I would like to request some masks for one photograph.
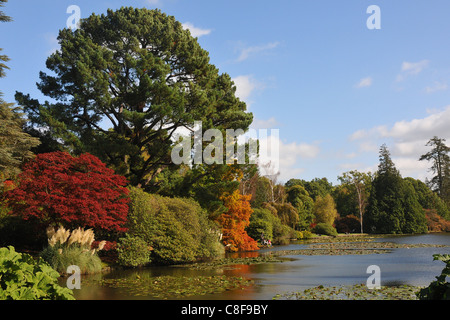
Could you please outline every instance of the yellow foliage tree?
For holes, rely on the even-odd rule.
[[[338,216],[338,212],[337,212],[335,203],[331,195],[327,194],[325,197],[317,196],[314,205],[313,212],[315,216],[315,223],[326,223],[333,226],[334,221]]]

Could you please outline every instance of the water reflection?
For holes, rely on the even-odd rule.
[[[130,296],[126,291],[107,287],[99,285],[99,280],[104,279],[134,278],[139,277],[144,279],[166,275],[180,277],[212,276],[221,275],[247,278],[253,280],[255,285],[247,288],[200,296],[191,296],[186,299],[202,299],[207,300],[222,299],[237,300],[244,299],[248,300],[269,299],[279,293],[302,290],[320,285],[328,286],[351,285],[365,283],[369,275],[366,272],[368,266],[374,264],[379,266],[381,270],[381,285],[386,286],[390,285],[405,284],[420,286],[427,286],[440,273],[444,266],[442,262],[433,260],[432,255],[436,253],[445,253],[450,254],[450,247],[441,248],[429,247],[427,248],[393,249],[392,253],[364,255],[325,256],[286,256],[283,263],[278,262],[248,265],[242,264],[224,268],[202,270],[174,267],[152,267],[143,269],[114,271],[109,273],[82,277],[82,290],[74,290],[76,298],[94,300],[137,299],[138,297]],[[450,246],[450,233],[444,234],[432,234],[408,236],[393,236],[375,239],[375,241],[382,241],[402,243],[410,243],[441,244]],[[228,254],[229,258],[244,257],[255,257],[279,250],[293,250],[305,248],[305,243],[298,242],[290,245],[270,248],[255,252],[236,253]],[[152,296],[143,296],[138,299],[152,299]]]
[[[260,255],[260,251],[250,251],[248,252],[231,252],[226,254],[225,257],[228,258],[255,258],[259,256]]]

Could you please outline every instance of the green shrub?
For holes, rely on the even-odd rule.
[[[191,199],[171,198],[149,194],[138,188],[130,188],[130,208],[128,216],[128,235],[140,237],[152,248],[152,261],[159,263],[168,264],[190,262],[203,258],[211,258],[223,253],[223,246],[219,245],[218,229],[208,218],[206,213],[197,202]]]
[[[281,223],[282,222],[275,221],[273,228],[274,229],[273,234],[273,239],[274,237],[273,243],[275,244],[284,245],[289,244],[290,240],[293,239],[297,238],[297,235],[295,230],[288,226]]]
[[[46,263],[42,261],[36,261],[28,254],[17,253],[13,246],[6,248],[0,248],[0,300],[74,300],[73,293],[70,289],[59,286],[58,281],[59,274]]]
[[[273,221],[274,217],[269,210],[265,209],[255,208],[250,218],[250,223],[246,230],[249,236],[256,240],[260,240],[262,234],[266,239],[273,240]]]
[[[151,262],[150,254],[151,252],[151,247],[141,238],[137,236],[131,236],[128,234],[123,238],[119,239],[119,243],[117,245],[118,259],[118,263],[123,266],[128,267],[138,267],[143,266]]]
[[[325,223],[318,223],[312,230],[313,233],[332,236],[337,236],[337,232],[335,228],[329,224]]]
[[[443,261],[446,265],[439,276],[436,277],[436,281],[431,282],[429,286],[420,290],[417,294],[417,297],[421,300],[450,300],[450,283],[445,279],[450,276],[450,254],[444,254],[443,255],[437,254],[433,255],[434,260],[438,260]]]
[[[250,224],[246,230],[249,236],[257,240],[261,239],[261,234],[264,234],[264,239],[269,239],[275,244],[288,244],[292,238],[293,239],[298,238],[298,235],[296,231],[290,227],[282,223],[281,219],[273,214],[270,209],[266,208],[255,208],[253,213],[250,218]]]
[[[312,233],[310,231],[304,230],[306,231],[297,231],[297,238],[300,240],[306,240],[312,238]]]
[[[47,262],[56,270],[60,273],[66,273],[67,268],[72,265],[77,265],[80,269],[82,274],[91,274],[100,272],[102,269],[102,263],[100,259],[97,254],[93,253],[77,246],[72,246],[65,248],[55,247],[49,246],[41,252],[40,256]]]

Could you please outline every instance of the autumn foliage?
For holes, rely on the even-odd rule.
[[[117,175],[96,157],[89,154],[84,154],[74,158],[70,154],[63,152],[52,152],[38,155],[26,164],[18,178],[17,187],[9,191],[5,195],[13,214],[20,216],[26,220],[35,219],[46,225],[53,225],[60,224],[68,228],[84,227],[93,228],[98,230],[119,231],[127,231],[124,227],[127,218],[128,208],[128,191],[125,187],[127,182],[124,177]]]
[[[231,194],[226,193],[221,197],[224,202],[224,204],[228,209],[228,211],[224,213],[219,217],[218,221],[222,228],[223,237],[223,241],[228,251],[248,251],[257,250],[258,246],[256,241],[248,235],[245,229],[249,224],[249,220],[252,213],[253,212],[250,205],[250,195],[241,195],[238,189]]]
[[[425,209],[426,218],[427,222],[428,230],[430,232],[450,232],[450,221],[447,220],[443,218],[437,213],[435,209]]]

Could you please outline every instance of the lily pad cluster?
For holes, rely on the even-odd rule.
[[[366,285],[358,284],[359,285],[347,286],[338,286],[326,287],[321,285],[316,287],[310,288],[303,291],[286,293],[284,294],[278,294],[272,298],[275,300],[418,300],[416,293],[420,290],[420,287],[406,285],[396,286],[383,286],[379,289],[369,289]]]
[[[208,276],[186,277],[163,276],[146,278],[142,278],[138,276],[133,278],[109,279],[104,279],[100,281],[102,285],[113,288],[125,290],[128,295],[137,297],[141,296],[146,297],[152,297],[156,299],[177,299],[192,296],[198,296],[224,292],[228,290],[243,289],[253,284],[253,280],[249,280],[241,277],[232,277],[221,275],[223,276]]]
[[[359,241],[355,242],[337,242],[317,243],[309,244],[307,248],[295,250],[281,250],[274,253],[279,256],[286,255],[354,255],[377,254],[382,254],[391,252],[393,249],[402,248],[413,248],[436,247],[445,247],[445,245],[425,244],[404,244],[389,242],[365,242]]]
[[[198,270],[219,269],[217,268],[224,269],[233,268],[233,266],[240,265],[249,265],[265,263],[283,262],[283,259],[271,254],[267,254],[263,255],[260,255],[256,257],[238,258],[227,258],[219,259],[203,262],[172,266],[175,267],[186,268]]]
[[[436,247],[445,247],[445,245],[425,244],[405,244],[389,242],[340,242],[338,243],[333,243],[311,244],[310,243],[309,248],[314,249],[385,249],[406,248],[413,248]]]

